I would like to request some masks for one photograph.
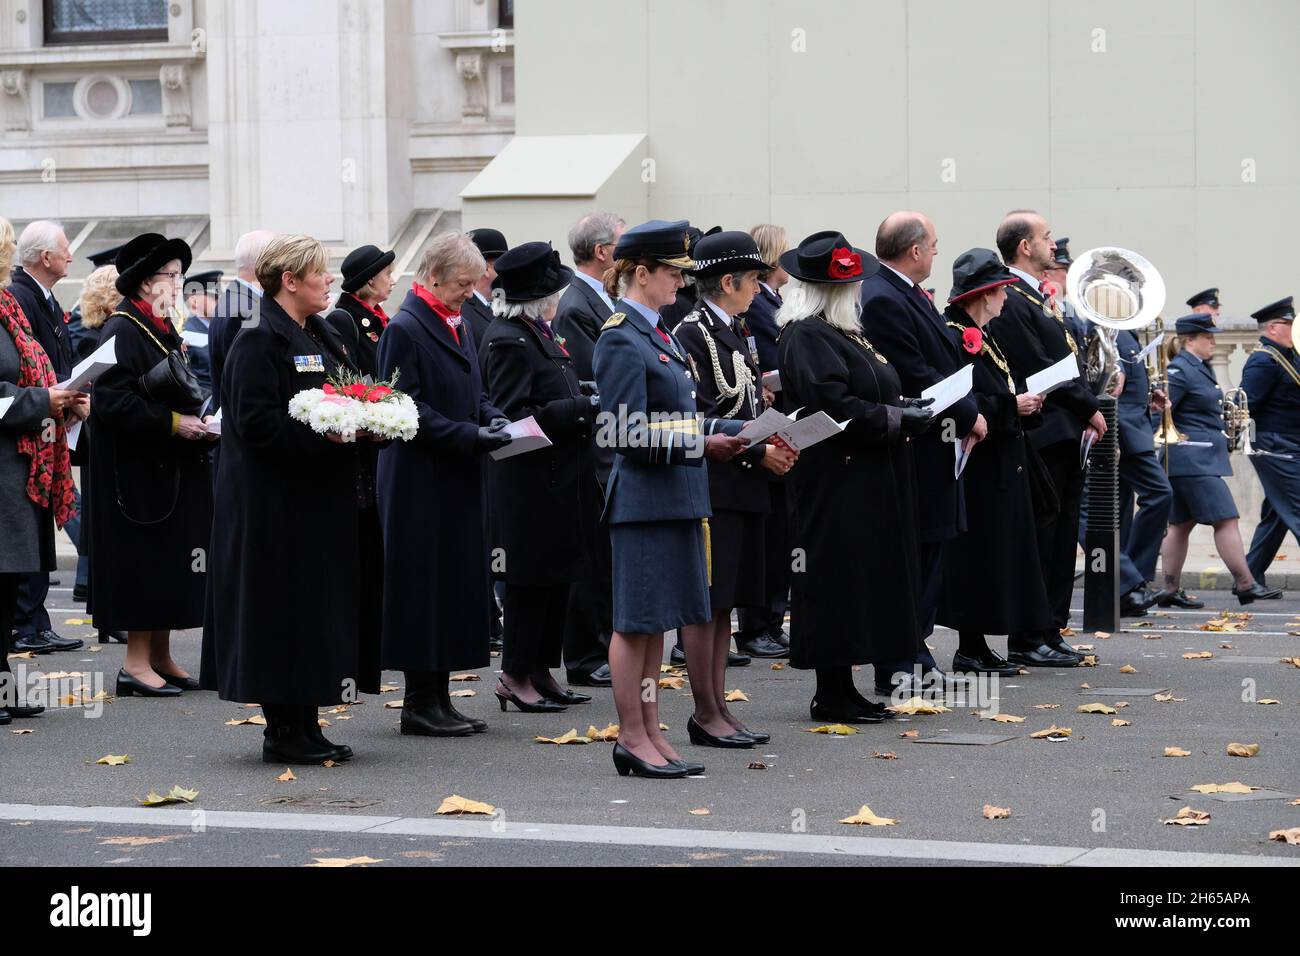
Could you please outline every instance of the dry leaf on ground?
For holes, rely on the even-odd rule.
[[[939,704],[928,702],[919,697],[912,697],[902,704],[892,705],[888,709],[896,713],[915,715],[923,715],[949,713],[951,709]]]
[[[1169,746],[1164,748],[1163,756],[1168,757],[1189,757],[1191,752],[1175,746]]]
[[[1208,824],[1212,816],[1207,812],[1196,810],[1188,806],[1183,806],[1173,818],[1164,818],[1161,822],[1167,825],[1196,826]]]
[[[383,859],[377,859],[366,856],[347,858],[313,858],[315,862],[306,866],[325,868],[338,868],[356,866],[363,866],[383,862]]]
[[[551,738],[540,736],[534,736],[535,743],[553,744],[557,745],[578,744],[576,745],[587,744],[592,742],[591,738],[579,735],[575,727],[555,738]]]
[[[860,732],[857,728],[843,724],[831,724],[809,729],[805,732],[844,736],[845,735],[856,734]]]
[[[1094,702],[1077,706],[1075,712],[1083,714],[1094,714],[1112,715],[1117,713],[1116,708],[1110,706],[1099,702]]]
[[[99,758],[96,762],[97,766],[99,764],[111,766],[117,766],[130,762],[130,755],[114,755],[110,754]]]
[[[1183,659],[1193,660],[1196,659],[1208,659],[1214,657],[1211,651],[1202,651],[1200,652],[1191,652],[1182,654]]]
[[[1131,674],[1137,672],[1135,668],[1132,665],[1126,664],[1119,668],[1119,673]]]
[[[456,794],[445,798],[435,812],[441,815],[490,815],[497,809],[492,805],[467,799]]]
[[[246,718],[241,718],[229,720],[224,723],[228,726],[253,725],[262,726],[266,726],[266,719],[261,715],[252,715]]]
[[[876,759],[889,760],[894,760],[898,759],[897,754],[891,751],[882,752],[878,751],[874,751],[872,757]]]
[[[1033,705],[1035,709],[1057,709],[1062,705],[1055,703],[1048,703],[1046,704],[1041,704]]]
[[[1053,725],[1047,729],[1036,732],[1030,734],[1031,739],[1043,739],[1057,737],[1070,737],[1072,733],[1071,728],[1061,728]]]
[[[1025,722],[1025,718],[1003,713],[990,715],[984,712],[977,712],[981,719],[990,720],[1002,723],[1021,723]]]
[[[711,810],[702,807],[700,808],[696,808],[688,811],[690,815],[702,816],[707,815],[711,815]]]
[[[1273,705],[1280,704],[1280,700],[1269,698],[1265,698],[1257,701],[1256,703],[1259,705]]]
[[[154,791],[150,791],[144,799],[136,798],[139,803],[145,806],[159,806],[178,802],[191,803],[198,794],[199,790],[191,790],[175,785],[163,796]]]
[[[1260,744],[1244,744],[1236,742],[1230,742],[1227,746],[1226,751],[1227,755],[1239,757],[1252,757],[1258,754],[1260,748]]]
[[[726,693],[724,700],[727,702],[747,702],[750,700],[745,693],[739,689],[735,689]]]
[[[1243,784],[1239,782],[1231,782],[1224,784],[1202,784],[1193,786],[1188,790],[1204,794],[1225,793],[1245,794],[1262,788]]]
[[[460,690],[451,691],[449,696],[453,698],[467,698],[476,696],[477,692],[471,689],[458,689]]]
[[[296,776],[290,768],[286,768],[284,772],[276,777],[277,780],[281,782],[289,782],[297,779]]]
[[[748,764],[747,769],[754,770],[768,770],[768,765],[760,761],[753,761]]]
[[[664,677],[659,680],[658,685],[660,689],[671,689],[675,690],[683,688],[685,683],[684,678],[678,677]]]
[[[912,729],[899,733],[900,738],[916,738],[920,735],[918,730]]]
[[[1117,727],[1130,726],[1131,722],[1127,720],[1116,718],[1111,721],[1111,725]]]
[[[858,812],[852,816],[842,819],[838,822],[843,824],[877,826],[897,825],[898,821],[894,819],[880,817],[874,814],[867,805],[863,805]]]
[[[481,679],[479,675],[474,673],[461,673],[459,674],[455,674],[450,677],[450,681],[457,682],[479,681]]]
[[[1085,655],[1080,662],[1079,666],[1086,667],[1097,667],[1097,659],[1096,655]]]
[[[404,699],[399,699],[397,700],[392,700],[385,702],[384,707],[386,709],[401,709],[404,705]]]
[[[1179,698],[1170,693],[1152,695],[1154,700],[1160,702],[1184,702],[1187,698]]]
[[[1009,818],[1011,814],[1010,808],[997,807],[986,803],[983,808],[983,817],[988,820],[1005,819]]]
[[[1276,830],[1269,833],[1269,840],[1274,841],[1285,842],[1291,845],[1300,845],[1300,827],[1292,827],[1292,828]]]

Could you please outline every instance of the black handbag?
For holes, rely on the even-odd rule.
[[[197,414],[204,402],[203,390],[188,362],[182,354],[163,345],[147,326],[128,313],[121,312],[113,314],[125,316],[140,328],[163,354],[163,358],[152,368],[138,378],[141,389],[147,397],[171,410],[185,414]]]

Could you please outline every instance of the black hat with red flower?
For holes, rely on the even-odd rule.
[[[860,282],[879,271],[880,263],[874,256],[864,250],[856,248],[838,231],[830,230],[812,234],[801,241],[797,247],[780,256],[780,264],[791,277],[805,283],[838,284]]]
[[[948,300],[950,304],[1016,281],[1015,275],[1009,271],[995,252],[984,248],[973,248],[961,254],[955,261],[953,267],[953,284]]]

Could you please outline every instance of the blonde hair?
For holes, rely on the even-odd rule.
[[[632,259],[616,259],[611,267],[602,275],[602,282],[606,292],[613,299],[618,299],[625,295],[630,288],[637,268],[644,265],[651,274],[658,269],[673,268],[655,259],[645,258],[634,258]]]
[[[113,264],[96,268],[86,279],[78,303],[80,308],[82,325],[89,330],[101,327],[123,298],[114,285],[119,273]]]
[[[5,217],[0,217],[0,289],[6,289],[10,284],[14,257],[17,247],[15,232],[11,223]]]
[[[752,228],[749,233],[758,246],[760,258],[774,269],[779,266],[779,257],[789,249],[788,234],[785,228],[777,225],[769,224],[760,224]],[[760,280],[766,280],[770,275],[770,271],[760,272]]]
[[[777,326],[784,327],[791,323],[820,315],[831,325],[845,332],[861,333],[860,310],[860,282],[834,284],[830,283],[807,283],[792,278],[782,291],[782,304],[776,316]]]
[[[447,232],[435,236],[422,255],[417,272],[417,280],[427,288],[433,278],[449,279],[454,271],[460,268],[478,272],[480,277],[486,269],[486,261],[479,249],[465,233]]]
[[[266,294],[273,297],[281,290],[284,274],[288,273],[299,279],[325,271],[328,266],[328,255],[322,243],[311,237],[303,235],[282,235],[269,241],[257,259],[256,268],[257,279]]]

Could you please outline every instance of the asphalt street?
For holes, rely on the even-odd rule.
[[[1226,592],[1204,592],[1206,611],[1152,613],[1112,635],[1080,634],[1070,639],[1100,657],[1096,667],[1040,670],[1002,681],[987,701],[953,700],[950,712],[906,717],[843,736],[808,733],[813,675],[763,661],[729,671],[728,684],[750,698],[735,705],[751,727],[771,732],[773,740],[750,751],[714,751],[688,744],[689,686],[663,692],[661,714],[683,756],[708,764],[704,776],[667,782],[617,777],[605,742],[555,747],[533,741],[616,721],[609,690],[592,690],[595,700],[557,716],[498,711],[492,667],[456,687],[475,692],[457,705],[489,722],[488,733],[454,740],[400,736],[395,689],[334,713],[322,708],[328,736],[355,749],[356,759],[336,767],[295,767],[292,782],[276,779],[287,768],[261,762],[261,727],[227,724],[259,713],[200,692],[174,700],[110,699],[94,712],[65,707],[0,730],[0,859],[23,864],[309,865],[317,858],[372,858],[386,865],[490,865],[545,860],[594,864],[714,865],[1011,863],[1070,864],[1257,862],[1300,864],[1300,847],[1267,840],[1269,831],[1300,826],[1300,668],[1281,659],[1300,657],[1300,600],[1268,601],[1242,610]],[[125,647],[112,644],[10,664],[79,676],[54,678],[111,692]],[[50,596],[56,631],[90,640],[83,610],[63,588]],[[495,816],[444,818],[434,812],[452,794],[492,804]],[[177,785],[200,792],[189,807],[141,808],[136,799]],[[1261,789],[1247,797],[1188,792],[1194,785],[1236,781]],[[196,671],[200,635],[189,631],[173,638],[178,660]],[[1208,825],[1189,827],[1161,823],[1187,805],[1212,814]],[[864,805],[896,825],[875,827],[840,824]],[[957,637],[941,629],[931,642],[942,665],[950,661]],[[1010,737],[989,745],[946,745],[956,734]],[[1229,632],[1199,629],[1224,611],[1254,613],[1228,621]],[[1068,740],[1031,739],[1052,724],[1073,730]],[[1228,756],[1228,743],[1259,744],[1254,757]],[[1011,810],[1008,819],[984,819],[985,804]],[[1116,708],[1116,714],[1075,712],[1093,702]],[[95,764],[109,754],[131,757],[123,766]],[[1169,692],[1174,700],[1158,701],[1141,690]],[[871,668],[861,669],[859,687],[871,687]],[[1186,757],[1164,757],[1167,746],[1189,751]],[[1025,720],[994,722],[994,712]]]

